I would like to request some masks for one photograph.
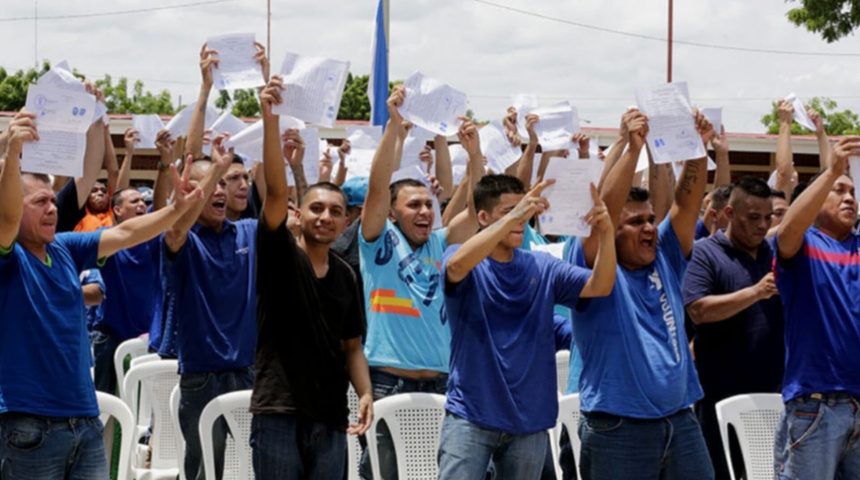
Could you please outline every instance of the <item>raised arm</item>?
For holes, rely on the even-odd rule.
[[[278,229],[286,221],[288,210],[288,199],[289,193],[284,162],[284,152],[281,147],[279,116],[272,112],[272,106],[282,102],[281,93],[284,89],[282,79],[278,76],[274,76],[260,94],[264,133],[263,146],[263,166],[267,188],[266,199],[263,205],[263,216],[266,228],[273,231]]]
[[[219,52],[207,48],[205,42],[200,51],[200,68],[202,80],[198,97],[195,107],[193,111],[188,134],[186,138],[186,152],[192,155],[195,159],[203,157],[203,143],[204,129],[206,128],[205,121],[208,100],[213,84],[212,68],[218,68],[219,60],[213,56]]]
[[[124,133],[124,143],[125,153],[122,165],[119,170],[116,190],[110,190],[115,191],[120,189],[127,188],[130,184],[130,173],[135,151],[135,144],[140,142],[137,131],[128,127]]]
[[[24,142],[39,140],[35,124],[35,114],[28,112],[22,111],[17,113],[9,125],[6,134],[5,164],[0,171],[0,248],[7,250],[11,248],[17,237],[23,212],[23,188],[20,171],[20,157]]]
[[[333,164],[331,155],[329,147],[322,152],[322,156],[319,162],[319,182],[332,182],[332,176]]]
[[[724,126],[720,124],[719,129],[719,134],[715,134],[711,141],[711,144],[715,152],[715,161],[716,165],[714,186],[717,187],[731,183],[731,177],[729,157],[729,145]],[[717,125],[713,128],[717,131]]]
[[[147,241],[155,237],[170,227],[184,214],[197,205],[203,206],[203,192],[199,186],[194,186],[185,178],[180,178],[176,169],[175,165],[170,165],[171,173],[174,179],[175,190],[172,204],[156,212],[127,220],[112,228],[106,229],[101,234],[98,251],[98,258],[104,258],[110,256],[120,250],[126,249]],[[186,170],[190,170],[190,166],[186,165]]]
[[[780,100],[777,107],[779,126],[779,130],[775,158],[776,180],[774,189],[784,192],[787,198],[790,198],[792,194],[791,180],[794,170],[792,162],[791,128],[793,120],[793,115],[794,109],[791,103],[785,100]]]
[[[170,173],[170,165],[174,164],[177,141],[173,139],[169,131],[163,129],[156,137],[155,144],[160,154],[160,158],[157,165],[157,175],[153,189],[152,211],[156,211],[166,206],[169,193],[174,189],[173,178]],[[130,159],[125,160],[130,162]]]
[[[361,231],[364,239],[370,242],[374,241],[381,235],[390,211],[390,202],[389,183],[392,175],[396,168],[397,159],[395,154],[397,140],[403,129],[403,119],[398,110],[405,98],[405,89],[401,84],[394,88],[387,102],[390,117],[387,126],[380,143],[374,155],[368,183],[368,189],[362,213]]]
[[[823,204],[837,179],[845,173],[848,167],[848,156],[857,155],[860,150],[860,136],[847,136],[839,140],[834,147],[831,156],[830,166],[807,187],[790,206],[777,230],[778,253],[780,258],[785,259],[793,258],[798,252],[802,246],[805,233],[813,223]]]
[[[90,126],[86,134],[86,148],[84,156],[84,165],[83,176],[74,178],[78,199],[78,208],[81,209],[85,206],[89,195],[93,186],[98,178],[104,162],[105,139],[104,132],[104,122],[100,119]]]
[[[534,126],[539,121],[539,117],[534,114],[528,114],[525,118],[526,127],[529,135],[528,142],[517,164],[517,176],[527,189],[530,188],[534,163],[534,159],[538,142],[538,138]],[[516,139],[519,143],[519,138],[517,135]]]
[[[107,173],[106,186],[109,192],[114,193],[120,188],[125,188],[118,185],[119,175],[119,167],[117,163],[117,158],[116,153],[111,136],[109,125],[104,125],[103,136],[104,134],[104,157],[103,164]],[[127,182],[125,186],[129,185]]]
[[[441,202],[450,199],[454,191],[453,176],[453,171],[447,138],[442,135],[436,135],[434,139],[434,148],[436,156],[436,168],[435,170],[436,176],[442,188],[442,192],[438,200]]]
[[[540,196],[544,189],[553,184],[555,180],[550,180],[538,184],[522,198],[520,202],[500,220],[487,226],[467,240],[462,245],[449,259],[445,268],[446,282],[450,284],[460,283],[474,268],[490,255],[499,243],[512,231],[520,228],[531,219],[534,214],[540,214],[549,207],[547,200]]]
[[[822,171],[828,168],[831,156],[832,148],[823,124],[823,120],[820,113],[811,107],[807,107],[807,114],[814,123],[816,127],[815,134],[819,148],[819,152],[820,170]]]
[[[460,142],[469,155],[468,166],[470,173],[466,180],[466,209],[461,213],[451,212],[454,216],[448,225],[446,240],[449,245],[464,242],[473,236],[479,227],[476,209],[474,203],[474,190],[483,175],[475,175],[470,172],[483,172],[483,155],[481,149],[478,128],[470,121],[462,117],[463,122],[458,129],[458,135]],[[448,208],[451,208],[450,202]]]
[[[282,138],[283,142],[283,154],[293,174],[296,184],[295,186],[296,190],[297,203],[301,204],[301,199],[308,186],[303,167],[303,162],[305,151],[305,144],[303,139],[297,129],[288,129]]]
[[[673,229],[678,239],[685,257],[690,257],[695,239],[695,227],[700,214],[700,208],[707,182],[707,156],[698,159],[686,161],[675,190],[675,200],[669,214]],[[704,145],[707,145],[713,135],[713,127],[697,109],[694,113],[696,128]]]
[[[629,147],[614,165],[606,164],[605,169],[609,169],[600,190],[601,198],[607,208],[607,212],[614,228],[619,224],[621,213],[629,194],[636,165],[641,150],[645,144],[648,130],[647,117],[636,109],[631,109],[622,116],[622,131],[626,132],[628,137],[626,141],[619,139],[616,146],[622,143],[629,143]],[[600,245],[599,235],[594,230],[590,236],[582,240],[583,250],[587,266],[591,268],[595,263]],[[613,147],[610,156],[614,153],[617,147]],[[624,148],[620,146],[619,151]]]
[[[675,175],[673,171],[672,163],[655,164],[649,149],[648,153],[649,169],[648,167],[649,178],[648,182],[650,194],[650,201],[655,214],[656,222],[659,224],[666,216],[670,210],[674,199],[673,194],[675,187]]]
[[[586,215],[585,219],[596,232],[599,238],[597,251],[591,275],[580,293],[581,298],[603,297],[610,294],[614,286],[617,268],[617,260],[615,246],[615,229],[611,220],[604,202],[600,198],[597,188],[592,183],[590,187],[594,208]]]
[[[351,150],[350,141],[345,139],[339,147],[338,146],[337,152],[339,156],[338,170],[335,176],[334,183],[339,186],[342,186],[346,180],[347,168],[345,162],[347,156]]]

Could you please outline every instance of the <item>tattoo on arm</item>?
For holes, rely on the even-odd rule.
[[[697,180],[699,173],[699,166],[698,162],[690,161],[685,166],[685,174],[682,180],[681,187],[682,191],[687,194],[692,194],[692,186]]]

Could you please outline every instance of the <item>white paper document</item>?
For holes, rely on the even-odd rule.
[[[207,128],[212,131],[213,138],[216,137],[222,133],[226,133],[232,136],[233,135],[237,134],[249,126],[245,122],[231,114],[230,112],[225,111],[217,120]]]
[[[191,118],[196,107],[196,101],[190,105],[186,106],[172,117],[165,127],[171,134],[174,139],[182,136],[187,137],[191,122]],[[204,125],[212,125],[219,117],[217,110],[212,107],[207,105],[205,116]]]
[[[344,163],[347,168],[347,179],[355,177],[364,177],[369,176],[372,162],[378,145],[382,135],[381,127],[351,127],[347,129],[347,138],[350,142],[350,152],[347,156]]]
[[[315,128],[303,128],[299,132],[305,144],[305,149],[302,164],[306,182],[309,186],[318,183],[319,179],[319,161],[321,157],[320,146],[319,131]],[[288,181],[290,185],[296,185],[292,169],[287,167],[288,177]]]
[[[155,143],[158,133],[165,127],[158,114],[136,115],[132,116],[132,129],[137,131],[140,141],[137,145],[138,148],[145,148],[156,149]]]
[[[42,86],[59,88],[59,89],[86,93],[86,87],[82,81],[74,76],[66,61],[62,61],[54,66],[37,80],[37,85]],[[92,112],[92,123],[100,119],[108,123],[107,108],[103,102],[96,102],[95,107]]]
[[[591,235],[591,228],[583,219],[594,206],[590,191],[590,183],[598,183],[602,169],[602,163],[591,160],[580,160],[558,157],[553,157],[549,161],[543,180],[555,179],[556,183],[543,191],[543,196],[548,200],[550,208],[539,217],[541,233],[545,235],[565,235],[586,237]]]
[[[411,167],[402,168],[392,173],[390,184],[391,184],[404,179],[410,179],[417,180],[425,184],[429,190],[433,187],[419,166],[409,166]],[[438,199],[431,189],[431,195],[433,203],[434,221],[432,228],[434,231],[443,227],[440,203]]]
[[[784,99],[793,105],[794,110],[793,117],[797,123],[805,128],[814,132],[816,130],[816,126],[807,113],[804,103],[792,92]]]
[[[568,102],[564,102],[553,106],[538,108],[529,113],[538,115],[539,119],[535,126],[535,131],[538,137],[538,141],[544,151],[574,148],[571,142],[571,136],[580,131],[578,115],[576,108],[570,106]]]
[[[715,108],[702,108],[701,112],[706,119],[712,124],[715,134],[720,135],[722,132],[722,107],[717,107]]]
[[[213,81],[215,87],[220,90],[246,89],[259,87],[265,85],[261,66],[254,57],[257,51],[255,44],[255,35],[251,33],[232,34],[209,37],[206,42],[207,49],[216,50],[219,61],[218,68],[212,67]]]
[[[22,171],[75,177],[83,175],[83,164],[86,147],[86,133],[92,122],[93,112],[95,108],[95,97],[85,92],[78,92],[52,87],[29,85],[25,108],[36,115],[35,125],[39,136],[39,141],[24,143],[22,151]]]
[[[451,157],[453,180],[454,185],[459,185],[465,176],[468,162],[469,159],[468,154],[462,146],[458,144],[448,145],[450,159]]]
[[[455,89],[437,80],[423,76],[419,71],[405,80],[406,98],[399,110],[402,116],[415,125],[430,131],[435,134],[448,136],[455,133],[460,123],[459,117],[465,116],[467,105],[466,94]]]
[[[637,107],[649,118],[647,140],[654,162],[658,164],[701,158],[706,155],[705,148],[700,136],[696,131],[692,108],[688,98],[683,94],[686,90],[686,82],[664,84],[650,88],[641,89],[636,92]]]
[[[280,71],[286,89],[281,92],[282,103],[273,107],[273,113],[280,115],[291,115],[307,122],[330,127],[334,125],[340,105],[349,69],[349,62],[319,57],[304,56],[287,52]]]
[[[502,174],[505,170],[516,162],[522,154],[522,150],[518,147],[513,147],[505,134],[501,120],[497,120],[486,125],[480,129],[480,142],[482,152],[488,161],[488,167],[498,174]]]

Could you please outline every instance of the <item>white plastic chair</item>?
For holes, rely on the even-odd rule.
[[[179,383],[178,364],[176,360],[159,360],[136,365],[128,371],[125,377],[122,392],[123,401],[129,406],[136,419],[138,426],[138,439],[152,422],[150,469],[132,467],[136,479],[145,473],[152,477],[166,477],[175,478],[179,471],[178,443],[170,411],[170,396],[174,388]],[[140,406],[148,403],[149,411],[142,410]],[[138,390],[142,400],[138,402]]]
[[[215,458],[212,433],[215,422],[221,415],[225,418],[229,427],[232,437],[228,435],[224,461],[224,473],[223,480],[246,480],[254,478],[250,440],[252,415],[249,410],[250,406],[252,390],[243,390],[223,394],[210,401],[202,411],[199,422],[199,431],[205,475],[207,479],[215,479]]]
[[[116,480],[128,480],[131,468],[130,458],[134,449],[135,433],[135,424],[133,414],[125,403],[117,397],[103,392],[96,392],[97,399],[100,412],[100,419],[105,425],[112,416],[119,425],[121,429],[120,453]],[[114,441],[113,434],[113,430],[106,430],[106,435],[109,431],[110,437],[105,439],[106,450],[108,445],[112,445]]]
[[[563,395],[565,394],[569,380],[570,360],[570,350],[562,350],[557,352],[556,353],[556,362],[557,384],[558,392]]]
[[[181,430],[181,426],[179,420],[179,408],[181,397],[181,391],[178,383],[170,394],[170,411],[174,429],[174,433],[177,439],[177,455],[180,480],[186,480],[184,465],[185,449],[185,441]]]
[[[561,435],[562,426],[566,427],[576,463],[578,469],[580,462],[581,445],[578,433],[578,428],[580,416],[580,398],[578,393],[562,396],[559,400],[559,408],[558,423],[556,427],[550,431],[550,437],[553,457],[557,475],[557,478],[561,478],[562,473],[559,461],[559,453],[560,455],[559,443]]]
[[[347,469],[348,475],[347,480],[360,480],[359,473],[360,461],[362,454],[362,450],[359,441],[358,435],[347,435],[347,446],[348,454]],[[349,423],[358,423],[359,399],[351,383],[347,393],[347,398],[349,410]]]
[[[125,373],[124,364],[124,360],[126,356],[130,355],[133,359],[139,356],[147,354],[148,348],[148,335],[143,336],[127,340],[121,343],[117,348],[114,355],[114,362],[115,372],[117,379],[117,387],[122,390]]]
[[[775,430],[784,407],[781,394],[759,394],[739,395],[718,402],[715,407],[724,451],[732,480],[735,480],[729,444],[728,425],[732,425],[736,431],[746,470],[747,480],[773,479],[773,459]]]
[[[397,461],[398,476],[402,479],[436,479],[438,472],[438,454],[442,424],[445,416],[444,404],[446,399],[443,395],[424,393],[405,393],[384,398],[374,402],[374,419],[366,435],[373,475],[374,478],[382,478],[379,469],[378,448],[376,442],[376,431],[379,421],[384,420],[390,430]]]

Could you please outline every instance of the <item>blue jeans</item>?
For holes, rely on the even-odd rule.
[[[181,396],[179,410],[179,418],[181,430],[186,443],[184,466],[187,480],[205,480],[199,432],[199,421],[202,411],[211,400],[222,394],[240,390],[252,389],[254,374],[253,367],[250,366],[239,370],[214,373],[193,373],[181,374],[180,385]],[[229,431],[226,421],[220,417],[215,423],[213,429],[213,441],[216,475],[219,480],[223,477],[223,467],[226,444],[226,436]]]
[[[690,407],[663,418],[643,420],[617,416],[600,412],[582,412],[579,428],[581,443],[581,475],[584,480],[623,479],[650,480],[686,480],[690,479],[705,480],[714,479],[714,473],[698,420]]]
[[[422,392],[427,393],[446,394],[447,388],[448,374],[442,374],[434,380],[418,381],[402,377],[371,367],[370,372],[374,401],[390,396],[402,393]],[[377,425],[377,442],[380,472],[384,480],[398,480],[396,454],[388,427],[384,421]],[[360,477],[364,480],[373,480],[368,452],[366,448],[362,453],[360,464]]]
[[[108,393],[112,395],[117,395],[118,386],[114,364],[114,356],[119,343],[115,338],[108,333],[100,331],[92,331],[89,337],[93,349],[94,361],[94,382],[97,391]]]
[[[515,435],[492,429],[483,428],[456,415],[448,412],[443,423],[438,456],[439,460],[439,479],[480,479],[486,475],[488,464],[492,459],[494,470],[494,478],[500,480],[536,480],[540,478],[548,445],[548,433],[544,431],[531,434]]]
[[[256,480],[269,480],[316,479],[325,480],[342,478],[345,470],[346,433],[323,424],[298,415],[274,414],[255,414],[253,418],[250,441],[253,452],[253,466]]]
[[[826,394],[800,397],[787,402],[775,434],[775,468],[776,478],[783,479],[855,479],[860,478],[860,447],[857,440],[860,433],[859,399],[843,393]]]
[[[109,476],[103,438],[103,426],[98,418],[64,418],[42,417],[16,413],[0,414],[0,477],[4,480],[107,480]]]

